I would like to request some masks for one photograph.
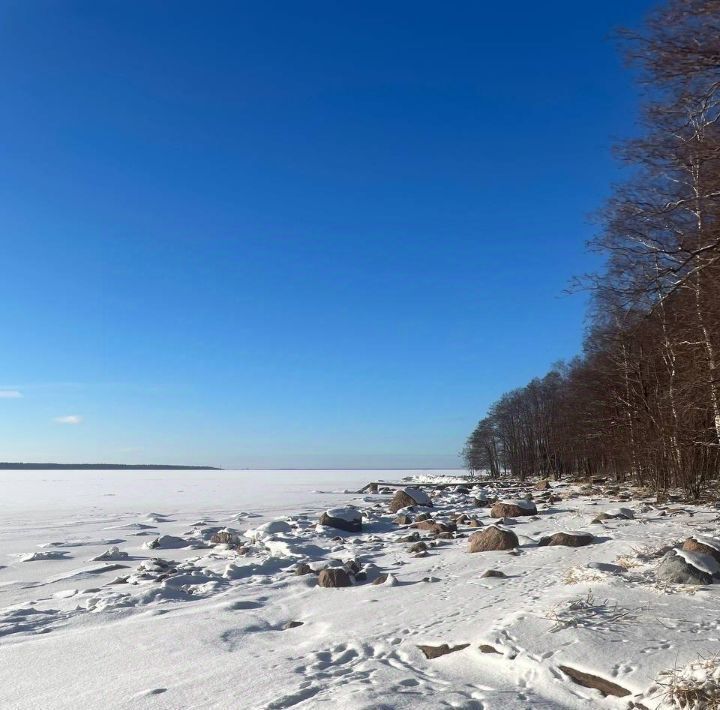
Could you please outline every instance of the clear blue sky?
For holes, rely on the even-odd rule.
[[[595,265],[583,246],[593,230],[587,219],[620,175],[609,150],[615,139],[635,131],[636,91],[608,35],[619,24],[636,25],[651,2],[361,2],[144,2],[4,1],[0,10],[0,238],[2,242],[0,460],[208,463],[231,467],[451,466],[470,430],[496,397],[579,351],[583,330],[584,298],[561,296],[569,278]]]

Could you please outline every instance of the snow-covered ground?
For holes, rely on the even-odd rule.
[[[658,550],[695,534],[711,546],[720,530],[715,507],[620,500],[613,491],[597,490],[580,495],[580,486],[562,486],[549,493],[534,492],[538,513],[504,521],[520,540],[517,551],[468,552],[468,535],[492,525],[489,507],[475,498],[516,499],[530,489],[423,490],[432,495],[433,507],[407,511],[413,521],[421,511],[447,523],[462,513],[479,521],[437,538],[431,530],[398,525],[388,508],[393,493],[353,494],[372,479],[396,480],[417,473],[419,482],[439,482],[422,471],[193,471],[1,472],[0,484],[0,708],[62,708],[342,708],[594,708],[659,707],[663,692],[661,672],[695,663],[682,678],[698,676],[697,663],[714,656],[720,647],[720,585],[686,586],[657,580]],[[594,541],[585,547],[538,546],[541,538],[559,531],[592,532]],[[321,588],[316,571],[341,564],[355,574],[353,587]],[[348,506],[362,510],[363,530],[355,534],[316,524],[326,510],[347,524],[356,520]],[[578,671],[593,674],[629,695],[605,696],[570,679]],[[436,658],[427,658],[419,645],[463,647]],[[428,549],[419,553],[408,536],[420,537]],[[312,574],[295,574],[300,563],[310,564]],[[601,522],[591,522],[604,510],[612,514]],[[506,576],[483,577],[490,568]],[[705,556],[707,574],[715,568]]]

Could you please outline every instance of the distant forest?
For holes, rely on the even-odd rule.
[[[558,364],[546,375],[502,396],[469,436],[462,455],[470,470],[486,469],[495,477],[506,471],[523,478],[533,475],[549,477],[605,475],[663,491],[680,486],[690,495],[700,496],[719,472],[720,456],[720,2],[716,0],[670,0],[651,14],[640,33],[622,31],[619,36],[630,65],[638,71],[643,100],[642,134],[618,147],[619,158],[629,166],[629,179],[616,187],[598,217],[599,229],[590,247],[606,257],[602,272],[578,278],[571,288],[590,290],[591,300],[583,353],[570,362]]]
[[[222,470],[216,467],[207,466],[167,465],[149,465],[113,464],[71,464],[49,463],[26,463],[0,462],[0,470]]]

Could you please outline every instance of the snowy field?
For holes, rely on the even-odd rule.
[[[700,668],[720,650],[720,584],[713,584],[720,569],[711,552],[720,549],[718,511],[710,506],[622,499],[623,491],[605,487],[560,486],[547,491],[469,486],[469,490],[424,488],[433,504],[392,513],[388,510],[395,491],[373,494],[353,493],[372,480],[396,481],[417,473],[421,482],[435,480],[414,471],[61,471],[1,471],[0,478],[0,708],[60,708],[366,708],[665,708],[662,671],[703,661],[685,672],[685,685],[706,681],[713,669]],[[517,535],[516,549],[469,553],[469,535],[492,528],[492,501],[523,499],[531,490],[537,510],[527,503],[493,530]],[[664,581],[658,571],[664,552],[694,535],[706,547],[674,556],[704,583],[680,584]],[[580,547],[538,545],[542,538],[561,531],[591,532],[590,544]],[[341,525],[363,524],[359,533],[317,525],[327,509]],[[332,569],[353,584],[344,588],[323,588],[318,582]],[[491,569],[503,576],[482,576]]]

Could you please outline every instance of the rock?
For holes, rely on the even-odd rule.
[[[265,539],[277,534],[291,533],[293,529],[291,525],[286,520],[274,520],[266,523],[253,530],[249,530],[244,533],[244,536],[253,540],[260,540]]]
[[[394,513],[401,509],[406,507],[419,506],[432,507],[432,502],[427,494],[423,491],[417,488],[407,487],[396,492],[390,504],[390,512]]]
[[[529,501],[521,500],[514,503],[508,502],[498,502],[493,505],[490,512],[490,516],[494,518],[516,517],[536,515],[537,511],[535,504]]]
[[[501,654],[501,652],[496,649],[492,646],[488,644],[482,644],[477,648],[483,653],[488,653]]]
[[[550,536],[542,537],[538,543],[538,546],[557,546],[580,547],[590,544],[594,539],[593,535],[589,533],[577,532],[565,533],[567,532],[558,532]]]
[[[460,485],[455,487],[454,492],[460,494],[469,494],[470,490],[464,486]]]
[[[304,622],[296,621],[288,621],[287,623],[282,626],[283,630],[287,630],[291,629],[296,628],[303,625]]]
[[[560,664],[559,669],[571,678],[576,683],[584,687],[596,689],[600,691],[604,696],[610,695],[618,697],[625,697],[632,692],[610,681],[595,675],[566,666]]]
[[[484,572],[481,576],[483,578],[504,578],[507,576],[503,571],[493,569],[489,569]]]
[[[129,559],[128,552],[120,551],[117,546],[113,546],[105,552],[95,557],[91,558],[91,561],[114,561],[125,560]]]
[[[454,539],[455,536],[454,533],[447,531],[442,531],[437,533],[437,538],[447,540]]]
[[[419,529],[428,531],[436,534],[448,532],[453,532],[458,528],[452,523],[447,523],[431,520],[424,520],[419,522],[413,523],[412,527]]]
[[[338,508],[325,511],[320,517],[319,521],[321,525],[348,532],[355,533],[362,531],[362,514],[359,510],[352,508]]]
[[[422,551],[413,555],[414,558],[422,558],[430,556],[428,555],[430,554],[426,551]]]
[[[551,487],[550,482],[547,478],[536,483],[534,487],[534,489],[538,491],[542,491],[549,490]]]
[[[474,505],[477,507],[486,507],[490,505],[490,501],[486,498],[476,497],[473,500]]]
[[[713,557],[716,561],[720,563],[720,541],[711,540],[703,541],[703,538],[698,539],[694,537],[690,537],[683,542],[682,549],[686,551],[701,553]]]
[[[413,521],[412,517],[406,514],[400,514],[395,518],[394,523],[398,525],[410,525]]]
[[[382,585],[385,586],[397,586],[398,582],[397,578],[393,574],[389,573],[387,574],[382,574],[377,577],[372,584],[378,586]]]
[[[357,560],[352,559],[345,562],[343,566],[349,574],[353,575],[357,575],[360,571],[361,567]]]
[[[456,526],[457,525],[462,524],[467,522],[469,520],[468,516],[464,513],[460,513],[462,514],[457,515],[455,519]]]
[[[221,544],[234,545],[239,543],[239,536],[237,532],[228,529],[224,529],[212,535],[210,542],[213,544]]]
[[[606,511],[599,514],[592,521],[593,524],[601,523],[606,520],[623,519],[629,520],[634,518],[634,511],[628,508],[618,508]]]
[[[417,553],[418,552],[423,552],[427,550],[427,546],[425,542],[420,541],[412,545],[409,550],[411,552]]]
[[[419,540],[420,540],[420,534],[416,531],[411,534],[400,538],[400,542],[415,542]]]
[[[162,535],[157,538],[145,544],[146,549],[178,549],[188,547],[190,542],[182,538],[169,535]]]
[[[472,553],[484,551],[501,550],[507,550],[515,548],[519,545],[518,539],[514,532],[497,527],[494,525],[472,534],[469,539],[469,552]]]
[[[424,645],[419,645],[417,646],[423,653],[427,659],[434,659],[447,654],[459,651],[469,646],[471,644],[468,643],[464,644],[460,644],[452,647],[447,644],[443,644],[438,646]]]
[[[713,558],[700,553],[688,552],[680,553],[674,549],[669,551],[664,555],[656,569],[656,576],[663,581],[673,583],[700,585],[712,584],[713,580],[712,570],[718,566]]]
[[[615,574],[622,574],[627,571],[626,568],[616,564],[603,562],[589,562],[586,566],[590,569],[595,569],[604,572]]]
[[[351,580],[348,572],[341,568],[326,568],[321,571],[318,577],[318,582],[320,586],[329,588],[346,587],[352,586]]]
[[[474,528],[482,527],[483,523],[479,520],[475,518],[468,520],[468,526]]]
[[[421,513],[416,516],[415,521],[418,522],[426,521],[431,519],[431,515],[428,513]]]
[[[312,568],[306,563],[300,563],[295,566],[295,570],[294,572],[296,576],[302,576],[304,575],[313,574]]]

